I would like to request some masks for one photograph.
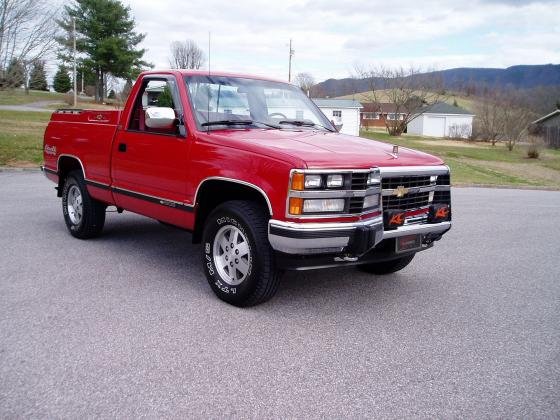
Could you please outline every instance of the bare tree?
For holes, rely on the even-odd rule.
[[[528,135],[528,126],[537,116],[527,108],[523,106],[518,93],[511,91],[504,94],[502,102],[503,135],[506,146],[510,152],[512,151],[516,144]]]
[[[0,80],[5,80],[5,73],[9,63],[16,61],[22,65],[24,72],[24,84],[27,92],[30,69],[36,62],[43,59],[54,48],[57,29],[55,19],[58,13],[46,0],[0,0]],[[5,87],[14,87],[9,85]]]
[[[305,72],[301,72],[296,75],[295,80],[295,84],[307,94],[309,95],[309,93],[311,89],[315,84],[315,80],[313,76],[309,73]]]
[[[184,41],[175,41],[171,43],[171,53],[170,64],[172,68],[183,69],[199,69],[205,62],[205,55],[201,48],[192,40],[188,40]]]
[[[475,112],[476,116],[475,120],[476,130],[476,136],[486,141],[490,141],[493,147],[503,136],[504,128],[503,107],[502,98],[500,92],[487,90],[485,92],[475,107]]]
[[[384,114],[390,114],[392,118],[386,118],[385,122],[388,133],[393,136],[399,136],[406,130],[407,124],[427,110],[436,103],[447,99],[447,95],[443,88],[442,81],[434,74],[424,73],[419,69],[414,67],[406,68],[390,68],[382,67],[366,69],[356,65],[355,70],[357,78],[366,79],[369,86],[368,92],[362,94],[366,101],[375,104],[379,113]]]

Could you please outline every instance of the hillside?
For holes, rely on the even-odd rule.
[[[468,96],[457,93],[451,93],[444,101],[452,105],[456,102],[458,106],[475,113],[478,100],[475,96]],[[371,93],[365,92],[360,93],[352,94],[336,97],[336,99],[354,99],[358,101],[363,103],[372,101],[371,97]],[[377,92],[377,98],[382,102],[391,102],[388,98],[385,93],[386,91],[381,90]]]
[[[430,77],[435,75],[442,80],[445,88],[452,90],[464,90],[469,86],[494,88],[511,87],[518,89],[529,89],[541,86],[545,87],[554,86],[560,86],[560,64],[548,64],[546,65],[521,65],[509,67],[505,69],[489,68],[458,68],[426,73]],[[329,79],[319,83],[313,89],[323,96],[337,97],[355,92],[366,92],[369,88],[369,81],[365,79],[343,78],[345,79]]]

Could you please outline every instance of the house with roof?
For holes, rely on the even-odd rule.
[[[348,99],[313,98],[313,101],[325,115],[337,128],[342,133],[357,136],[359,136],[360,124],[360,111],[362,108],[362,104],[356,100]]]
[[[414,117],[407,125],[407,133],[415,135],[434,137],[467,138],[471,137],[474,114],[462,108],[442,102],[440,102],[422,109],[422,112],[418,112]]]
[[[397,111],[395,104],[391,103],[382,103],[362,102],[363,107],[360,113],[360,126],[365,129],[374,128],[386,128],[387,121],[404,120],[407,110],[401,109]]]
[[[550,147],[560,148],[560,109],[556,109],[556,110],[532,122],[530,126],[531,131],[541,135],[545,144]]]

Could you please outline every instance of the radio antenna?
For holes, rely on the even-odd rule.
[[[208,75],[207,96],[207,122],[210,122],[210,99],[211,91],[210,86],[211,82],[210,78],[211,70],[211,33],[209,30],[208,35]],[[210,129],[210,125],[208,123],[207,128],[207,133],[209,134]]]

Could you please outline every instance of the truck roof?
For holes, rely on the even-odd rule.
[[[236,77],[270,81],[275,82],[290,83],[285,80],[277,79],[264,76],[247,74],[229,72],[217,71],[200,70],[184,69],[161,69],[157,70],[153,70],[142,72],[140,76],[151,74],[155,74],[170,73],[179,74],[183,76],[196,75],[200,75],[204,76],[208,75],[222,77]]]

